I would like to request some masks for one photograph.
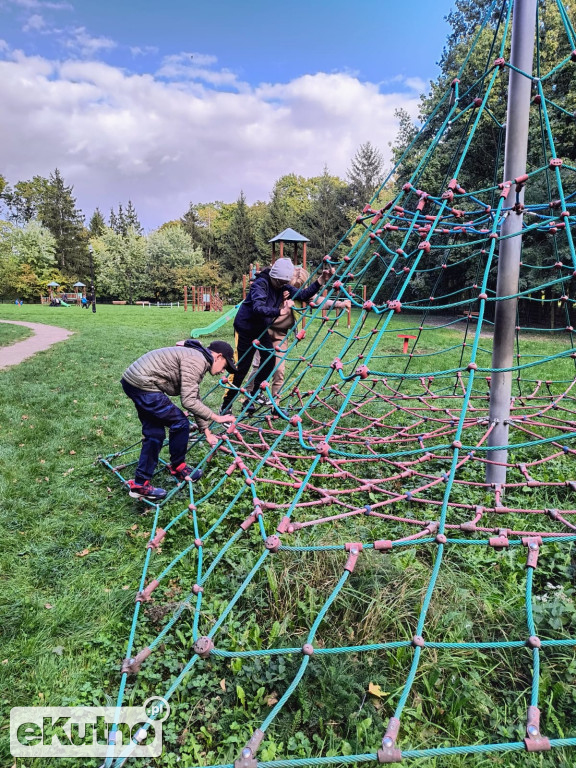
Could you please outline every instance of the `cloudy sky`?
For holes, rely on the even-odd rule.
[[[343,177],[358,146],[369,139],[387,157],[397,129],[394,110],[402,106],[415,115],[419,95],[437,72],[437,64],[448,30],[444,17],[453,4],[452,0],[386,0],[364,4],[347,0],[213,0],[161,0],[0,0],[0,172],[12,183],[59,168],[68,184],[73,184],[78,203],[88,217],[98,205],[106,215],[112,205],[132,199],[146,229],[182,215],[190,202],[235,201],[242,189],[250,202],[268,199],[274,180],[291,171],[307,176],[320,175],[324,167]]]

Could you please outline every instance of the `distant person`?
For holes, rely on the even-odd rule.
[[[91,304],[91,303],[87,297],[88,296],[82,296],[81,301],[81,308],[85,308],[89,309]]]
[[[23,301],[17,298],[14,302],[15,305],[18,306],[23,306]]]
[[[221,412],[227,410],[237,395],[240,388],[250,369],[256,350],[252,342],[261,336],[281,314],[287,314],[293,305],[292,298],[297,294],[299,301],[307,301],[317,293],[333,273],[334,269],[325,269],[317,280],[309,287],[298,289],[289,284],[294,274],[295,268],[290,258],[280,258],[269,268],[262,270],[255,279],[234,320],[234,328],[236,336],[236,350],[238,371],[233,378],[234,389],[228,389],[222,404]],[[261,382],[267,379],[274,367],[275,355],[269,351],[257,374],[250,391],[251,395],[258,391]],[[269,333],[260,341],[267,347],[272,348],[274,343],[273,338]],[[268,400],[264,395],[261,399],[261,404],[267,404]],[[283,295],[288,292],[288,299]],[[243,406],[248,403],[245,399]]]
[[[225,369],[234,375],[237,370],[234,363],[232,346],[223,341],[212,341],[206,349],[196,340],[189,339],[174,346],[150,351],[142,356],[126,369],[120,382],[125,393],[134,403],[142,425],[143,443],[134,479],[127,482],[130,496],[154,502],[162,500],[167,494],[166,490],[152,486],[151,481],[158,464],[159,455],[165,439],[165,429],[169,427],[169,443],[170,463],[167,470],[180,482],[188,478],[195,482],[202,474],[185,463],[190,427],[188,417],[167,397],[179,395],[184,408],[191,413],[210,446],[215,446],[219,440],[209,429],[211,420],[221,424],[234,422],[233,415],[217,415],[200,400],[198,387],[207,372],[216,377]]]

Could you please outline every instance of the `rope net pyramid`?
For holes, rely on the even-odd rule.
[[[559,731],[552,696],[541,697],[541,679],[567,674],[576,639],[562,620],[537,626],[544,590],[569,588],[568,567],[576,534],[576,443],[575,350],[570,291],[576,267],[573,233],[576,214],[576,167],[562,157],[553,137],[551,114],[569,118],[562,141],[573,150],[576,71],[576,35],[566,10],[560,1],[539,8],[539,14],[557,14],[560,58],[548,68],[537,39],[535,72],[523,72],[509,62],[514,3],[494,1],[477,33],[470,53],[381,189],[325,261],[336,270],[325,295],[306,308],[289,336],[284,387],[275,402],[265,381],[269,405],[241,413],[213,451],[198,439],[188,454],[205,471],[202,482],[176,485],[162,504],[155,506],[121,679],[117,705],[151,691],[192,711],[243,663],[274,670],[275,696],[255,707],[248,719],[250,733],[225,768],[264,768],[373,762],[390,763],[455,755],[540,752],[576,746],[576,736]],[[300,690],[339,663],[366,670],[366,679],[374,683],[370,724],[358,734],[356,751],[344,740],[331,745],[316,740],[312,757],[270,747],[289,720],[294,700],[310,716],[311,732],[322,715]],[[511,70],[532,84],[528,170],[519,178],[504,178],[505,106],[501,97]],[[431,690],[439,705],[427,718],[442,717],[442,695],[461,686],[469,675],[467,716],[496,738],[469,743],[443,721],[436,731],[419,731],[421,691]],[[507,218],[521,220],[522,256],[519,285],[514,294],[498,295],[496,281]],[[492,335],[498,303],[514,300],[516,311],[514,358],[506,370],[492,367]],[[496,594],[505,570],[517,593],[505,596],[510,616],[475,603],[475,582],[493,581]],[[472,688],[514,688],[517,708],[495,720],[490,708],[476,703]],[[491,416],[491,392],[500,373],[512,373],[511,413],[505,424]],[[468,601],[467,621],[453,624],[446,571],[462,577],[460,599]],[[100,460],[122,480],[136,460],[140,443]],[[323,312],[324,300],[349,298],[356,310],[350,331],[339,325],[339,312]],[[177,643],[184,659],[178,670],[162,668],[162,648]],[[169,599],[177,583],[179,598],[155,625],[146,619],[153,606]],[[488,130],[494,135],[494,155],[478,157],[473,143]],[[477,178],[479,162],[490,167],[491,183],[470,191],[467,178]],[[550,307],[553,328],[531,327],[535,308]],[[382,636],[373,616],[404,613]],[[133,738],[119,757],[109,757],[104,765],[117,767],[127,762],[137,741]],[[223,379],[206,400],[216,409],[229,382]],[[490,679],[473,678],[478,658],[491,668]],[[226,753],[214,747],[195,758],[202,765]],[[548,584],[553,569],[564,574],[565,585]],[[399,333],[410,338],[406,355],[397,350]],[[440,332],[449,343],[439,350],[430,340]],[[416,564],[419,583],[408,583],[408,569]],[[505,425],[506,443],[494,442],[494,433]],[[442,668],[458,670],[456,678],[438,678]],[[242,622],[252,618],[251,631],[242,633]],[[372,286],[368,299],[361,298],[364,284]],[[478,71],[478,52],[483,51],[484,70]],[[203,690],[207,674],[217,685]],[[315,572],[313,589],[303,582]],[[455,151],[439,153],[448,141]],[[254,341],[265,354],[266,341]]]

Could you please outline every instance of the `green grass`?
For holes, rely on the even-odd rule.
[[[0,608],[2,680],[0,765],[12,765],[7,746],[7,716],[11,706],[105,703],[115,699],[119,683],[118,662],[123,658],[151,520],[151,511],[132,501],[95,459],[139,440],[139,423],[118,382],[124,369],[142,353],[187,337],[192,326],[209,324],[215,315],[172,309],[99,306],[96,314],[73,308],[55,313],[44,307],[1,305],[0,317],[60,325],[75,332],[70,339],[0,374],[0,526]],[[341,753],[343,749],[370,751],[377,746],[407,674],[412,653],[400,648],[397,652],[339,655],[312,665],[301,686],[268,735],[262,751],[267,759]],[[402,738],[412,746],[516,740],[521,731],[530,676],[528,652],[426,653],[410,698]],[[277,657],[269,660],[209,660],[185,681],[172,700],[174,714],[164,756],[155,766],[186,766],[231,760],[269,711],[268,699],[283,691],[298,659]],[[523,637],[523,560],[518,550],[503,553],[493,568],[493,554],[467,548],[448,552],[432,602],[427,626],[428,636],[447,639]],[[432,564],[429,551],[412,549],[391,558],[384,555],[364,560],[334,605],[333,620],[322,624],[319,637],[324,645],[389,640],[412,635]],[[236,606],[220,637],[222,647],[241,648],[299,645],[341,563],[327,553],[310,553],[297,560],[277,557]],[[575,735],[576,661],[566,650],[548,654],[542,682],[542,701],[553,704],[557,722],[545,722],[545,731]],[[165,690],[165,683],[191,656],[192,617],[185,614],[165,648],[128,688],[128,698]],[[539,577],[538,588],[545,592],[547,582],[568,585],[565,594],[540,607],[539,625],[550,634],[557,620],[567,633],[576,631],[571,585],[573,563],[567,550],[556,548]],[[418,767],[573,766],[574,750],[543,755],[513,754],[418,761]],[[217,574],[201,620],[208,628],[242,579],[255,553],[246,541]],[[186,557],[166,592],[146,612],[136,644],[145,645],[166,622],[163,601],[173,605],[195,580],[195,560]],[[426,332],[419,346],[429,355],[425,367],[439,371],[457,365],[463,331],[436,329]],[[546,356],[565,348],[565,340],[542,334],[523,341],[521,354]],[[185,520],[156,562],[161,565],[191,542],[191,524]],[[379,355],[396,354],[402,342],[395,335],[414,323],[401,314],[379,349]],[[572,379],[573,361],[546,363],[544,377]],[[215,537],[212,547],[220,547],[244,517],[240,509]],[[332,531],[315,529],[300,540],[305,543],[340,535],[342,530],[336,525]],[[339,353],[343,340],[335,334],[324,351],[326,365]],[[219,477],[227,461],[213,463],[204,481],[205,489]],[[205,510],[207,524],[223,512],[222,499]],[[406,358],[380,358],[387,370],[400,370]],[[366,695],[369,682],[378,682],[384,693],[381,700]],[[17,760],[17,768],[41,768],[41,761]],[[483,361],[489,362],[490,339],[482,339]],[[225,326],[217,335],[232,342],[232,326]],[[305,381],[315,384],[322,372],[313,368]],[[303,349],[314,338],[315,326],[309,326]],[[174,500],[165,521],[184,505]],[[78,766],[100,765],[99,761],[82,761]],[[565,471],[560,463],[551,473]]]
[[[6,323],[0,323],[0,347],[4,347],[13,344],[26,338],[33,334],[29,328],[22,326],[14,325]]]

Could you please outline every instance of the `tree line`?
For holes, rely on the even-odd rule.
[[[93,269],[98,296],[130,301],[141,300],[168,301],[181,298],[184,285],[212,285],[231,301],[237,301],[241,295],[243,274],[247,273],[251,263],[269,264],[271,251],[269,240],[289,226],[309,238],[308,255],[310,263],[317,263],[341,239],[343,248],[349,246],[346,235],[360,208],[371,198],[384,177],[384,159],[376,148],[368,142],[361,145],[352,159],[345,180],[333,175],[325,168],[321,176],[310,178],[288,174],[275,181],[269,201],[249,205],[242,190],[235,202],[215,201],[191,204],[179,218],[166,222],[152,232],[144,233],[132,200],[111,208],[106,216],[98,207],[87,221],[77,205],[72,186],[67,184],[57,168],[46,178],[39,176],[11,185],[0,175],[0,296],[33,299],[46,292],[47,283],[53,281],[68,289],[77,281],[90,285]]]

